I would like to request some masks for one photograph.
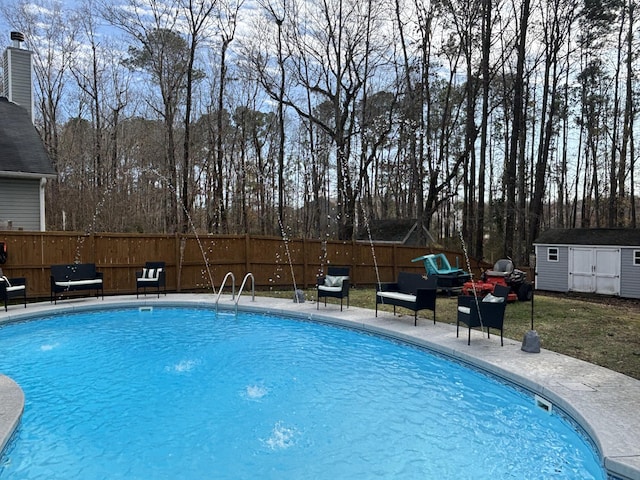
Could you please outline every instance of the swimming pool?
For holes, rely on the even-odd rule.
[[[490,378],[421,350],[381,338],[335,327],[260,314],[217,314],[213,309],[154,308],[151,312],[129,309],[90,311],[0,327],[0,371],[15,379],[26,393],[26,406],[20,429],[2,458],[1,478],[496,478],[606,478],[595,451],[564,420],[535,406],[533,399]]]

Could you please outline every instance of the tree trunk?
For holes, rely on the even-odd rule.
[[[523,0],[519,25],[520,29],[518,37],[516,74],[514,82],[513,99],[513,118],[509,152],[506,163],[504,175],[504,181],[506,193],[505,204],[505,227],[503,249],[503,256],[512,257],[514,250],[516,206],[516,194],[518,153],[521,139],[522,119],[523,115],[524,75],[524,66],[526,58],[526,36],[530,10],[530,0]]]

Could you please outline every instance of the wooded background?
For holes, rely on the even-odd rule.
[[[166,0],[79,1],[73,2],[12,0],[3,2],[0,11],[9,28],[23,32],[34,55],[36,122],[60,177],[47,185],[47,229],[60,231],[105,232],[249,234],[326,240],[366,238],[369,223],[378,219],[415,219],[444,246],[459,245],[461,236],[473,257],[484,258],[512,257],[518,266],[527,264],[534,239],[543,228],[636,226],[635,115],[638,108],[638,39],[634,0],[253,0]]]

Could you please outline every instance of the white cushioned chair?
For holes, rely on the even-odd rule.
[[[318,277],[317,288],[317,309],[319,309],[320,298],[324,298],[325,307],[327,298],[339,298],[341,311],[343,308],[343,299],[347,298],[347,307],[349,307],[349,290],[350,284],[349,277],[350,271],[349,267],[330,267],[327,268],[327,275],[323,277]]]
[[[459,336],[459,327],[461,323],[468,326],[468,345],[470,345],[471,333],[471,329],[475,327],[486,328],[488,338],[490,328],[496,329],[500,331],[501,345],[503,345],[503,339],[504,317],[507,301],[507,297],[510,291],[509,287],[497,284],[494,288],[493,294],[489,294],[482,298],[476,298],[472,295],[459,295],[458,300],[457,315],[456,336]]]
[[[146,288],[155,288],[159,299],[161,287],[166,296],[166,271],[165,262],[146,262],[144,268],[140,271],[136,271],[136,294],[139,299],[139,290],[142,289],[146,297]]]

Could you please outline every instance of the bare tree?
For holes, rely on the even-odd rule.
[[[262,0],[257,10],[237,0],[125,0],[102,3],[101,14],[128,36],[131,49],[118,49],[112,29],[100,30],[94,0],[85,0],[76,18],[55,2],[37,0],[34,10],[23,0],[3,4],[2,12],[14,29],[23,31],[35,56],[37,125],[62,175],[48,192],[49,203],[65,209],[66,225],[85,229],[89,223],[127,230],[186,231],[189,216],[202,231],[280,233],[298,222],[303,235],[352,239],[367,218],[415,218],[442,237],[451,237],[460,210],[465,241],[475,256],[511,255],[520,262],[541,229],[556,226],[635,225],[635,161],[634,128],[637,61],[633,1],[609,0],[581,3],[576,0],[436,0],[428,3],[415,0]],[[106,199],[106,214],[92,222],[89,205],[73,205],[74,192]],[[145,216],[119,214],[128,203],[146,209]],[[500,246],[486,241],[486,234],[501,238]],[[48,217],[63,226],[62,212]],[[245,22],[245,12],[260,21]],[[209,84],[199,83],[207,69]]]
[[[534,175],[533,193],[529,206],[529,223],[527,247],[528,252],[540,231],[543,208],[543,200],[547,190],[550,157],[559,126],[560,117],[562,110],[560,100],[560,83],[565,74],[563,69],[568,67],[561,57],[562,47],[566,45],[570,30],[576,20],[577,2],[569,2],[562,0],[556,0],[540,4],[541,9],[540,13],[544,35],[544,65],[540,128],[537,156]]]
[[[189,221],[192,211],[194,196],[191,186],[193,182],[192,177],[192,146],[191,131],[194,83],[205,75],[195,67],[197,52],[201,42],[212,22],[216,0],[178,0],[184,14],[188,28],[188,58],[186,68],[184,118],[183,124],[184,128],[181,193],[183,220],[181,230],[186,233],[189,228]]]
[[[223,121],[226,114],[224,106],[225,94],[228,78],[228,65],[227,54],[229,47],[235,36],[235,32],[238,24],[238,14],[243,2],[239,0],[225,0],[217,3],[218,33],[220,40],[220,49],[218,71],[218,90],[215,96],[217,102],[216,115],[216,127],[214,134],[215,161],[211,175],[212,186],[211,209],[209,216],[209,231],[220,233],[229,231],[228,221],[225,209],[224,186],[225,181],[224,174],[224,159],[223,140],[224,136]]]
[[[318,104],[326,102],[331,105],[332,115],[328,122],[323,120],[314,112],[314,106],[300,99],[296,91],[288,91],[284,104],[292,108],[302,117],[324,131],[332,139],[335,149],[337,197],[339,224],[339,238],[353,239],[356,214],[356,200],[359,194],[358,171],[354,171],[352,143],[357,122],[357,106],[367,78],[373,75],[384,59],[380,54],[382,45],[376,44],[369,39],[369,32],[375,29],[380,19],[380,7],[373,8],[373,3],[348,0],[310,2],[304,7],[305,18],[295,17],[296,23],[292,27],[288,43],[290,59],[287,66],[296,83],[312,94]],[[275,100],[280,96],[278,86],[283,82],[273,77],[269,59],[253,48],[251,60],[267,93]]]
[[[129,49],[130,56],[126,64],[133,68],[138,68],[149,73],[154,84],[158,87],[162,105],[157,106],[150,97],[148,101],[150,106],[163,119],[166,137],[165,144],[165,167],[160,174],[167,181],[167,231],[177,231],[179,222],[178,203],[178,167],[176,159],[176,126],[175,122],[185,95],[187,74],[189,69],[190,52],[186,41],[178,32],[177,26],[179,19],[175,3],[159,3],[154,0],[128,0],[125,9],[122,5],[102,4],[103,16],[112,24],[129,34],[137,43]]]
[[[520,10],[519,17],[517,49],[517,63],[513,89],[513,116],[509,149],[505,164],[504,181],[506,194],[505,201],[505,232],[503,248],[506,257],[512,257],[514,253],[516,200],[516,184],[517,180],[516,173],[518,154],[523,149],[522,136],[524,129],[523,117],[524,113],[524,99],[525,79],[524,75],[527,45],[527,33],[530,14],[530,0],[523,0]]]
[[[629,190],[629,197],[627,202],[623,202],[629,205],[629,222],[631,227],[636,228],[636,211],[634,189],[635,184],[634,179],[635,153],[634,146],[634,124],[635,110],[633,90],[634,86],[633,82],[635,69],[633,61],[636,56],[634,46],[635,12],[636,4],[633,0],[629,0],[627,4],[628,14],[628,25],[626,39],[626,93],[623,126],[623,134],[620,161],[618,188],[619,195],[624,201],[627,164],[629,158],[630,162],[629,176],[632,180]],[[623,211],[619,211],[621,217]],[[619,224],[623,223],[620,218]]]
[[[284,173],[285,144],[286,138],[285,129],[284,102],[286,79],[286,74],[285,65],[287,54],[284,48],[284,34],[283,30],[288,8],[287,0],[283,0],[276,2],[266,0],[260,2],[267,15],[276,25],[276,60],[278,71],[278,79],[275,88],[275,93],[277,104],[279,143],[278,148],[278,221],[281,229],[284,228],[284,210],[285,206],[284,195],[285,190]]]

